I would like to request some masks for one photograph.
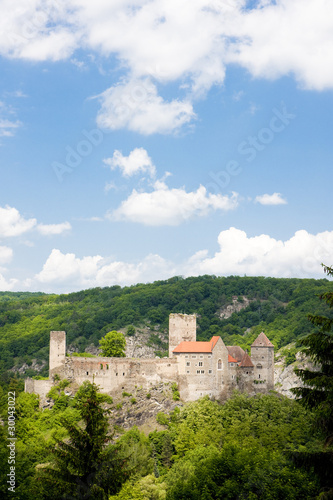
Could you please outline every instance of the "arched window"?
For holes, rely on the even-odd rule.
[[[218,361],[218,370],[221,370],[222,368],[222,361],[220,358]]]

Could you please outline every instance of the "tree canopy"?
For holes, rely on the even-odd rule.
[[[102,352],[103,356],[108,357],[125,357],[126,340],[124,336],[121,332],[111,331],[106,334],[99,342]]]

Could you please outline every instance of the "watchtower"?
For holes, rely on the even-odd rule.
[[[50,340],[49,363],[49,370],[50,374],[53,369],[63,366],[65,362],[66,352],[66,331],[50,331]]]
[[[265,384],[267,390],[274,390],[274,346],[262,331],[257,338],[251,346],[251,358],[254,365],[254,379],[261,383]]]
[[[185,314],[172,313],[169,317],[169,357],[173,356],[172,352],[174,348],[178,346],[182,341],[196,341],[196,314],[189,315]]]

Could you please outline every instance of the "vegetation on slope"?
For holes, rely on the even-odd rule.
[[[320,304],[316,297],[332,286],[326,279],[320,280],[281,279],[258,277],[227,277],[203,276],[184,279],[177,277],[168,280],[122,288],[118,286],[92,289],[70,294],[52,295],[24,292],[20,293],[0,292],[0,375],[3,381],[8,381],[9,377],[7,370],[25,363],[29,366],[34,358],[47,363],[41,375],[47,376],[47,365],[50,330],[65,330],[67,334],[67,344],[73,344],[81,353],[91,342],[98,346],[98,341],[109,331],[127,328],[131,325],[139,326],[148,325],[164,332],[167,338],[168,317],[171,312],[195,313],[199,314],[197,338],[205,341],[213,335],[221,335],[226,344],[248,347],[262,329],[278,349],[313,331],[314,326],[306,320],[307,313],[326,314],[325,304]],[[240,302],[245,295],[250,301],[250,305],[227,319],[220,319],[219,310],[232,302],[232,296],[237,296]],[[31,376],[37,373],[28,367],[25,374]]]

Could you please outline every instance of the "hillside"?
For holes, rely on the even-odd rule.
[[[98,340],[107,332],[114,329],[126,332],[129,325],[135,325],[136,333],[143,331],[154,354],[162,356],[166,354],[167,342],[168,316],[172,312],[198,313],[197,340],[207,340],[213,335],[221,335],[226,344],[248,347],[262,329],[278,349],[296,341],[301,337],[309,333],[313,327],[307,319],[307,313],[330,314],[317,297],[325,291],[333,289],[333,285],[327,280],[280,279],[259,277],[226,277],[202,276],[184,279],[175,277],[168,280],[122,288],[118,286],[92,289],[70,294],[52,295],[37,293],[18,293],[0,292],[0,374],[3,381],[7,380],[13,369],[21,368],[21,376],[47,375],[48,344],[50,330],[66,330],[67,342],[71,349],[83,353],[88,346],[98,345]]]

